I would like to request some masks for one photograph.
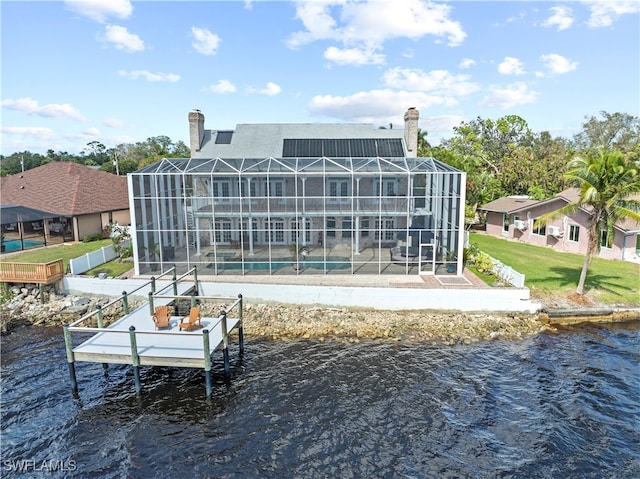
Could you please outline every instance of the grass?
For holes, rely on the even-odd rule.
[[[36,248],[23,252],[4,255],[0,258],[0,262],[48,263],[62,258],[64,271],[67,271],[70,259],[79,257],[113,243],[110,239],[106,239],[84,243],[66,243],[58,245]],[[83,274],[96,276],[101,272],[106,272],[108,276],[116,277],[131,269],[134,265],[130,262],[125,262],[121,263],[116,260],[99,266]]]
[[[532,296],[542,298],[554,295],[569,296],[575,293],[584,259],[583,255],[561,252],[548,248],[521,243],[478,233],[470,233],[470,243],[475,244],[484,252],[510,266],[519,272],[525,274],[525,286],[530,289]],[[594,258],[587,275],[585,291],[590,298],[600,303],[622,306],[640,306],[640,265],[622,261]]]

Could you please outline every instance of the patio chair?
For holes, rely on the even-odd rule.
[[[191,307],[189,315],[185,316],[179,320],[179,330],[181,331],[184,329],[188,331],[202,327],[201,320],[200,307]]]
[[[155,324],[156,330],[162,328],[169,328],[170,326],[169,322],[171,315],[168,306],[164,305],[165,306],[159,306],[155,308],[155,313],[152,318]]]

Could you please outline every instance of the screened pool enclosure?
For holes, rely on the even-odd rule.
[[[316,158],[263,158],[165,159],[129,175],[136,274],[152,274],[175,265],[180,272],[197,265],[199,274],[226,275],[403,274],[461,274],[464,218],[464,196],[465,174],[432,158],[381,157],[322,157]],[[342,145],[347,151],[360,146],[353,142]],[[385,143],[377,139],[378,155]]]

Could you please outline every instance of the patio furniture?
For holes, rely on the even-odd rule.
[[[188,331],[202,327],[201,320],[200,307],[191,307],[189,315],[185,316],[179,320],[179,330],[181,331],[184,329]]]
[[[152,317],[155,324],[156,329],[166,328],[170,327],[169,321],[171,316],[167,305],[162,306],[155,307],[155,313]]]

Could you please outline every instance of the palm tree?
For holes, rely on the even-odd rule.
[[[600,250],[600,243],[601,231],[606,230],[609,238],[613,236],[614,225],[624,219],[630,219],[640,222],[640,177],[637,164],[625,159],[624,155],[620,151],[602,150],[585,158],[579,157],[571,161],[568,166],[570,170],[563,176],[580,188],[579,198],[574,202],[546,216],[551,217],[573,213],[582,208],[590,213],[590,218],[588,226],[588,247],[576,291],[580,295],[584,294],[584,288],[588,270],[592,259]]]

